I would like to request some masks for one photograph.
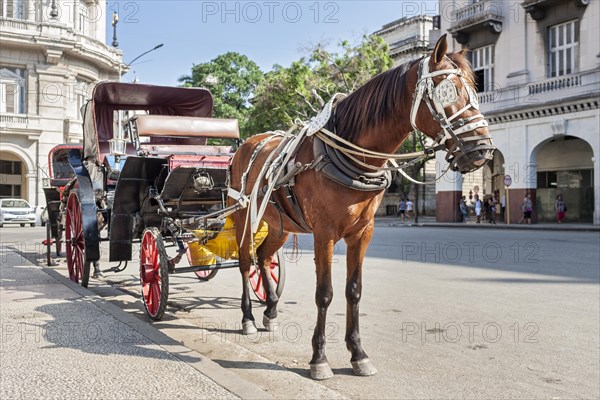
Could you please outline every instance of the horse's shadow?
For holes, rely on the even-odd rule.
[[[278,364],[256,361],[236,361],[220,359],[213,359],[214,362],[227,369],[263,370],[274,371],[290,371],[304,378],[310,379],[310,368],[289,367],[285,367]],[[353,372],[351,368],[332,368],[334,375],[347,376],[354,376]]]

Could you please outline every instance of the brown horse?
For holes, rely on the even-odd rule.
[[[451,155],[453,169],[463,172],[481,167],[489,158],[491,143],[485,121],[479,112],[474,98],[472,72],[463,52],[446,54],[447,45],[445,35],[437,43],[431,57],[413,61],[378,75],[339,103],[335,111],[335,118],[328,122],[327,128],[341,137],[363,148],[379,152],[394,153],[414,128],[434,139]],[[345,341],[348,348],[354,373],[363,376],[377,373],[361,345],[359,330],[359,302],[361,297],[363,260],[373,234],[375,214],[385,191],[360,191],[345,187],[329,179],[323,173],[309,168],[295,177],[294,192],[305,221],[310,229],[301,229],[287,218],[281,218],[281,212],[293,215],[294,209],[285,199],[286,193],[281,189],[275,190],[270,198],[280,206],[269,205],[263,217],[269,227],[267,238],[257,249],[257,257],[267,297],[267,305],[263,319],[266,329],[274,329],[278,300],[275,283],[270,274],[270,259],[285,242],[290,232],[311,232],[314,236],[314,248],[316,268],[316,288],[317,322],[312,340],[313,354],[310,363],[312,379],[326,379],[333,375],[324,352],[327,309],[332,300],[332,256],[335,243],[343,238],[347,245],[347,267],[346,290],[347,309]],[[231,188],[240,192],[243,178],[246,182],[245,193],[249,194],[256,181],[260,170],[281,139],[277,138],[263,143],[269,133],[250,137],[236,152],[231,168]],[[233,216],[238,240],[243,293],[241,304],[243,315],[243,334],[256,333],[248,285],[249,271],[251,263],[249,234],[243,235],[248,208],[237,211]],[[295,160],[308,165],[314,159],[312,137],[308,137],[300,146]],[[424,78],[423,71],[429,74],[429,88],[422,92],[422,96],[414,95],[418,84]],[[443,104],[444,115],[435,117],[435,111],[427,101]],[[366,158],[367,163],[382,167],[386,160]],[[432,91],[446,84],[444,93],[434,95]],[[410,118],[408,111],[415,100],[414,118]],[[464,127],[470,123],[476,124],[474,129]],[[450,126],[454,129],[442,129],[441,125]],[[475,102],[475,107],[468,107],[470,102]]]

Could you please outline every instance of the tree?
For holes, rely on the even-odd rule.
[[[355,90],[374,76],[390,68],[393,63],[389,55],[389,46],[378,36],[364,36],[359,44],[353,45],[346,41],[339,43],[340,52],[329,52],[322,43],[315,46],[310,50],[310,56],[294,62],[287,68],[277,65],[266,75],[264,80],[256,89],[250,121],[250,130],[256,133],[277,129],[287,130],[296,118],[306,120],[314,116],[336,92],[348,93]]]
[[[247,135],[247,123],[252,106],[250,102],[258,85],[263,81],[264,76],[257,64],[244,55],[234,52],[228,52],[217,57],[209,62],[193,65],[191,75],[182,76],[179,80],[184,87],[204,87],[210,90],[213,96],[214,106],[213,116],[219,118],[238,118],[240,126],[240,130],[243,136]]]

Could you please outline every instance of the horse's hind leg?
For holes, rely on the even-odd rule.
[[[333,292],[331,270],[332,259],[334,244],[334,240],[329,237],[324,237],[315,233],[314,237],[315,249],[315,256],[317,283],[315,298],[318,311],[317,321],[312,339],[313,355],[310,364],[310,377],[317,380],[323,380],[332,377],[333,373],[329,365],[325,352],[325,339],[326,317],[328,308],[332,300]]]
[[[252,311],[252,305],[249,287],[249,272],[251,263],[250,248],[250,234],[247,230],[242,243],[242,237],[244,229],[244,225],[246,216],[246,210],[241,210],[236,213],[233,216],[236,229],[236,237],[238,245],[239,263],[239,267],[242,279],[242,288],[241,309],[243,314],[242,325],[242,334],[245,335],[255,334],[257,330]]]
[[[351,237],[345,238],[347,245],[347,276],[345,293],[347,302],[346,329],[345,341],[348,349],[351,353],[351,362],[354,374],[361,376],[370,376],[377,372],[371,363],[367,355],[362,348],[359,331],[359,305],[362,289],[362,266],[366,251],[371,240],[373,232],[373,224],[372,222],[361,232]]]
[[[269,233],[261,245],[257,248],[257,257],[261,272],[263,285],[265,290],[267,306],[263,318],[263,326],[269,331],[274,331],[277,327],[276,319],[277,315],[277,306],[279,299],[276,290],[277,285],[271,274],[271,260],[276,251],[281,248],[287,239],[288,235],[277,230],[269,227]]]

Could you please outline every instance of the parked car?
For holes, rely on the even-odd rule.
[[[28,224],[33,227],[35,226],[36,218],[35,208],[31,206],[25,199],[4,198],[6,199],[0,199],[0,228],[5,224],[19,224],[23,227]]]
[[[47,212],[46,207],[45,205],[39,205],[35,207],[36,219],[36,225],[45,226],[45,225],[48,221],[48,216]]]

